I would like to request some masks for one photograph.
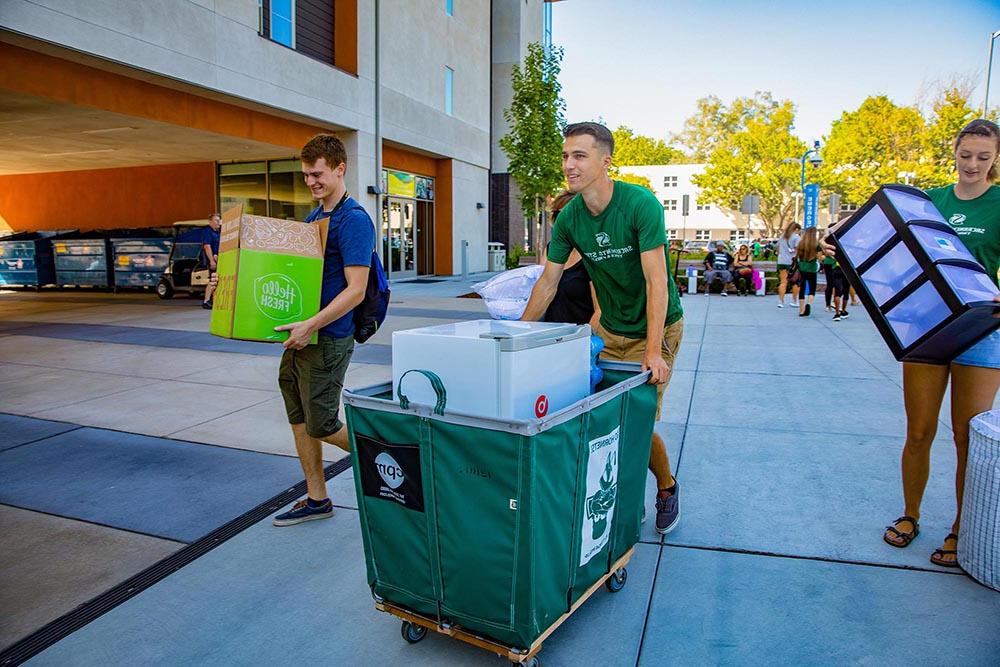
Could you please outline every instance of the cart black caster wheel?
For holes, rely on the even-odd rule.
[[[520,663],[516,662],[511,662],[511,665],[521,667],[541,667],[540,659],[536,656],[534,656],[526,661]]]
[[[401,634],[405,641],[412,644],[418,643],[426,637],[427,633],[427,628],[404,620],[401,627]]]
[[[626,583],[628,574],[626,568],[621,568],[610,576],[606,581],[605,585],[608,591],[613,593],[621,591],[624,587]]]

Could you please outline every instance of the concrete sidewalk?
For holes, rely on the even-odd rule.
[[[995,664],[1000,651],[1000,595],[926,560],[948,531],[952,516],[954,459],[947,409],[943,410],[921,522],[922,533],[907,550],[893,549],[881,541],[883,527],[902,512],[897,464],[904,430],[900,369],[859,307],[847,321],[833,322],[820,303],[812,318],[798,318],[793,308],[777,309],[773,298],[685,296],[685,336],[658,430],[665,437],[682,490],[682,524],[662,542],[647,521],[624,590],[616,596],[601,590],[547,641],[540,657],[545,665],[773,664],[778,663]],[[501,660],[436,635],[413,647],[401,640],[398,621],[374,610],[367,584],[350,470],[333,479],[331,489],[338,511],[333,519],[279,530],[262,521],[36,656],[34,664],[281,664],[320,660],[337,664],[502,664]],[[76,339],[26,335],[0,330],[0,412],[35,417],[31,448],[72,436],[77,425],[139,434],[186,446],[217,446],[245,455],[288,457],[294,452],[275,385],[277,357],[98,342],[79,328]],[[208,319],[179,303],[115,303],[112,297],[87,302],[18,293],[12,301],[0,294],[5,320],[79,325],[104,324],[171,331],[204,331]],[[372,342],[386,346],[392,330],[468,317],[484,311],[481,300],[453,298],[469,290],[460,280],[429,284],[393,285],[393,305],[386,329]],[[53,519],[83,525],[57,508],[29,507],[18,505],[20,531]],[[146,563],[174,547],[151,527],[134,536],[131,552],[147,554]],[[356,386],[389,378],[386,363],[353,363],[348,382]],[[0,445],[0,468],[26,445]],[[119,537],[129,527],[96,520]]]

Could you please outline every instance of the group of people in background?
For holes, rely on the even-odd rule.
[[[820,233],[815,227],[802,231],[801,225],[793,222],[786,227],[778,241],[778,308],[785,308],[785,295],[791,295],[791,305],[799,307],[799,317],[809,317],[818,287],[818,274],[822,266],[826,283],[824,292],[826,311],[834,313],[833,320],[840,321],[849,316],[847,304],[856,305],[856,297],[834,255],[832,249],[821,243]]]

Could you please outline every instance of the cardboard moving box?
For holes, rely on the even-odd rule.
[[[306,223],[245,214],[241,204],[223,213],[218,264],[219,283],[213,299],[210,332],[220,337],[265,342],[282,342],[288,338],[288,332],[275,332],[274,327],[307,319],[319,311],[320,305],[324,255],[328,220]],[[311,342],[318,341],[315,333]]]

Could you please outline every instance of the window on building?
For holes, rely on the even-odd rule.
[[[856,204],[848,203],[842,203],[840,207],[840,212],[853,212],[857,211],[860,207]]]
[[[709,241],[711,237],[711,230],[700,229],[695,231],[695,241]]]
[[[734,230],[730,232],[730,241],[734,243],[743,243],[747,241],[742,231]]]
[[[674,229],[666,229],[666,235],[668,240],[674,240],[678,239],[678,230]]]
[[[268,195],[269,217],[294,220],[303,220],[314,206],[310,190],[306,185],[301,170],[301,162],[297,160],[280,160],[268,162],[268,169],[269,178],[268,187]]]
[[[223,164],[218,165],[219,210],[225,210],[242,203],[245,213],[277,218],[302,220],[314,206],[311,195],[302,178],[300,161],[295,159]]]
[[[445,66],[445,112],[449,115],[453,115],[453,83],[454,71],[452,68]]]
[[[245,213],[266,216],[268,215],[268,203],[266,161],[248,163],[228,164],[219,165],[218,176],[220,203],[220,210],[226,210],[238,204],[242,204]]]
[[[448,16],[453,16],[453,0],[445,0],[445,11]]]
[[[663,182],[664,187],[677,187],[678,178],[677,176],[665,176]]]
[[[696,210],[702,211],[705,210],[709,210],[711,206],[707,203],[703,203],[699,201],[697,202],[696,203]]]
[[[270,0],[270,13],[269,17],[270,31],[270,38],[274,41],[294,49],[295,27],[294,0]]]
[[[677,205],[678,201],[675,199],[664,199],[663,202],[663,206],[665,210],[672,211],[677,211]]]

